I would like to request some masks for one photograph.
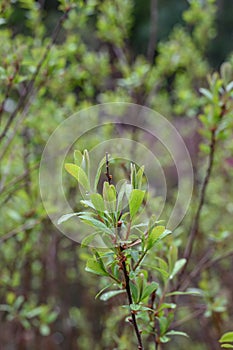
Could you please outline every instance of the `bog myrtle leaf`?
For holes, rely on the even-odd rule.
[[[97,170],[94,182],[94,191],[98,190],[97,189],[98,184],[101,174],[102,168],[106,161],[106,156],[104,156],[100,162]]]
[[[94,218],[90,215],[79,215],[79,218],[84,222],[85,222],[91,226],[92,226],[101,231],[106,233],[111,234],[113,233],[112,230],[105,225],[104,222],[98,220]]]
[[[104,293],[100,296],[100,300],[105,301],[106,301],[117,295],[124,293],[125,293],[125,290],[114,290],[116,291],[111,291]]]
[[[133,189],[130,195],[129,200],[129,205],[130,215],[131,219],[133,219],[137,213],[143,201],[145,195],[145,191],[144,191],[137,189]]]
[[[168,332],[165,334],[169,336],[177,335],[187,337],[189,337],[187,333],[180,331],[179,331],[172,330]]]
[[[104,182],[103,193],[103,197],[105,202],[105,206],[108,210],[108,211],[112,213],[113,212],[116,210],[116,190],[114,186],[115,185],[111,185],[106,181]]]
[[[86,174],[82,168],[74,164],[70,163],[66,163],[65,166],[65,168],[69,174],[71,174],[80,184],[83,188],[89,191],[90,190],[90,186],[87,175]]]
[[[95,209],[100,212],[104,212],[105,210],[104,202],[103,198],[100,194],[96,193],[94,193],[90,195],[91,201]]]
[[[148,237],[147,242],[147,249],[151,249],[155,244],[163,239],[168,235],[172,232],[171,231],[164,228],[166,227],[162,226],[156,226],[151,232]]]
[[[174,266],[173,270],[170,276],[170,279],[173,279],[176,274],[183,268],[186,263],[186,259],[181,259],[177,261],[176,262]]]
[[[222,336],[219,340],[220,343],[225,342],[233,342],[233,331],[229,331],[231,332],[227,332],[224,334]]]
[[[62,223],[67,221],[68,220],[72,217],[77,216],[80,214],[78,213],[71,213],[69,214],[65,214],[59,218],[57,222],[58,224],[58,225]]]
[[[81,247],[84,247],[89,245],[95,238],[98,233],[99,232],[95,232],[87,236],[83,239],[81,243]]]
[[[154,282],[152,282],[143,289],[143,291],[141,299],[142,300],[148,297],[149,296],[158,289],[159,285],[159,284],[153,281]]]
[[[82,154],[79,150],[75,150],[74,153],[74,160],[76,165],[80,167],[83,159],[83,155]]]
[[[96,259],[89,259],[87,262],[85,270],[94,274],[95,274],[103,276],[109,276],[108,272],[106,270],[100,262],[95,260]]]

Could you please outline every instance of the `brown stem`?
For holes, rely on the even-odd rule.
[[[109,185],[111,184],[112,179],[112,175],[110,174],[109,165],[108,153],[106,151],[106,172],[105,174],[107,178]]]
[[[123,271],[124,275],[125,282],[125,286],[127,294],[129,306],[134,303],[133,302],[130,287],[130,283],[129,285],[130,280],[128,274],[125,261],[124,258],[125,258],[122,253],[123,249],[123,247],[120,247],[121,250],[122,266]],[[131,310],[132,322],[138,342],[138,350],[143,350],[144,348],[142,342],[141,334],[138,328],[136,317],[134,312],[132,311]]]
[[[149,63],[153,63],[154,55],[156,46],[157,32],[158,14],[158,0],[151,0],[151,10],[150,29],[150,33],[148,47],[147,53],[148,59],[151,62]]]
[[[12,123],[16,117],[18,113],[25,105],[33,90],[33,89],[36,79],[40,72],[42,66],[48,56],[49,53],[59,34],[63,23],[71,9],[72,8],[68,8],[57,24],[52,35],[51,40],[46,47],[44,53],[42,57],[38,63],[35,71],[31,79],[26,86],[24,92],[21,96],[15,109],[11,114],[9,117],[7,122],[1,134],[0,135],[0,142],[1,142],[7,133]]]

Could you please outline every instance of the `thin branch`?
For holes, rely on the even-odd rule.
[[[36,226],[43,221],[41,220],[43,219],[39,219],[32,223],[29,223],[22,225],[17,228],[12,230],[0,237],[0,243],[2,243],[6,241],[16,235],[25,230],[31,229],[32,228]]]
[[[120,246],[121,251],[121,256],[122,266],[125,282],[125,286],[127,294],[129,306],[134,303],[133,302],[133,301],[130,288],[130,284],[129,283],[130,281],[126,266],[125,260],[125,256],[122,253],[122,251],[125,249],[121,247]],[[132,322],[138,342],[138,350],[143,350],[144,348],[142,342],[141,334],[138,328],[136,317],[134,312],[131,309]]]
[[[178,289],[182,282],[181,280],[186,270],[192,254],[194,244],[198,235],[199,230],[200,218],[204,203],[205,203],[206,193],[212,172],[214,160],[216,145],[216,140],[217,126],[213,126],[211,130],[211,136],[210,143],[209,147],[210,151],[208,159],[208,164],[206,173],[203,184],[201,190],[200,198],[196,213],[190,233],[186,247],[184,253],[184,258],[186,259],[186,263],[181,271],[179,279]],[[219,117],[219,121],[221,121],[222,117],[226,114],[226,106],[227,105],[223,104]]]
[[[110,174],[109,165],[108,153],[106,151],[106,172],[105,174],[107,178],[109,185],[111,184],[112,179],[112,175]]]
[[[16,117],[18,113],[25,105],[33,90],[33,89],[36,79],[40,72],[41,68],[43,64],[47,58],[49,53],[57,38],[60,32],[63,23],[67,17],[69,12],[70,12],[71,8],[68,8],[58,22],[56,27],[55,28],[50,41],[47,45],[45,49],[44,53],[37,65],[35,72],[33,74],[31,79],[26,86],[24,93],[21,96],[15,109],[11,114],[9,117],[7,122],[1,134],[0,135],[0,142],[1,142],[7,133],[12,123]]]
[[[158,0],[151,0],[151,6],[150,30],[149,41],[148,45],[147,56],[150,63],[153,63],[154,56],[156,45],[157,37],[157,33],[158,15]]]

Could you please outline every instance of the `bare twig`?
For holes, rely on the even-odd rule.
[[[151,9],[150,28],[150,33],[148,47],[147,54],[148,60],[151,62],[149,63],[153,63],[155,48],[156,48],[157,34],[158,13],[158,0],[151,0]]]
[[[203,184],[201,190],[200,198],[196,213],[193,222],[187,244],[184,253],[184,258],[186,259],[186,263],[181,271],[177,288],[179,288],[182,283],[182,277],[186,270],[192,254],[194,244],[198,235],[199,229],[200,218],[204,203],[205,203],[206,192],[210,179],[213,167],[215,153],[216,145],[216,138],[217,126],[213,126],[211,130],[211,137],[209,147],[210,151],[208,159],[208,164],[206,173]],[[227,105],[223,104],[219,118],[219,122],[226,112],[226,106]]]
[[[106,151],[106,172],[105,174],[107,178],[109,185],[111,184],[112,179],[112,175],[110,174],[109,165],[108,153]]]
[[[30,223],[24,224],[15,229],[12,230],[0,237],[0,243],[2,243],[6,241],[16,235],[23,231],[30,229],[36,226],[43,221],[41,220],[43,219],[39,219],[32,223]]]
[[[50,41],[47,45],[45,49],[44,53],[38,63],[34,73],[33,74],[31,79],[26,86],[24,93],[21,96],[15,109],[11,114],[9,117],[7,122],[1,134],[0,135],[0,142],[1,142],[7,133],[12,123],[16,117],[18,113],[25,105],[33,90],[33,89],[36,79],[40,72],[42,66],[46,59],[60,32],[63,23],[67,17],[69,12],[70,12],[71,8],[68,8],[58,22],[56,27],[55,28]]]

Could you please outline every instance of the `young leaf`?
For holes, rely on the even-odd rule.
[[[143,200],[145,193],[146,192],[138,189],[133,189],[130,195],[129,200],[129,207],[131,219],[133,219],[137,213],[143,201]]]
[[[186,259],[181,259],[177,261],[176,262],[174,266],[173,270],[170,276],[170,279],[173,279],[176,274],[181,270],[186,263]]]
[[[94,193],[90,195],[91,201],[92,202],[95,209],[100,212],[104,212],[105,210],[105,208],[103,198],[100,194],[96,193]]]
[[[156,226],[149,235],[147,241],[147,249],[151,249],[155,244],[164,238],[172,232],[170,230],[166,230],[164,226]]]
[[[84,247],[89,245],[94,239],[98,233],[99,232],[95,232],[87,236],[83,239],[81,243],[81,247]]]
[[[74,153],[74,161],[76,165],[80,167],[82,162],[83,157],[82,153],[78,150],[75,150]]]
[[[86,215],[82,214],[78,217],[83,221],[89,224],[89,225],[94,227],[102,231],[103,232],[110,234],[114,234],[113,233],[110,228],[107,227],[103,222],[98,220],[94,218],[90,215]]]
[[[231,332],[227,332],[224,334],[222,336],[219,340],[220,343],[225,342],[233,342],[233,331],[229,331]]]
[[[90,258],[87,262],[85,270],[92,273],[103,276],[109,276],[108,272],[106,270],[99,261],[95,261],[97,260]]]
[[[115,296],[120,294],[125,293],[125,290],[114,290],[116,291],[111,291],[104,293],[100,296],[100,300],[105,301],[106,301]]]
[[[80,214],[78,213],[69,213],[71,214],[66,214],[61,216],[58,220],[57,223],[58,225],[66,221],[72,217],[77,216]]]
[[[165,334],[169,336],[170,335],[178,335],[182,336],[189,337],[187,333],[179,331],[172,330],[168,332]]]
[[[141,300],[143,300],[149,296],[158,289],[159,286],[158,283],[157,283],[153,281],[143,289],[143,294],[142,292]]]
[[[106,161],[106,156],[104,156],[100,162],[97,170],[94,182],[94,191],[98,190],[97,189],[98,184],[101,174],[102,168]]]
[[[70,163],[66,163],[65,166],[65,168],[69,174],[70,173],[74,178],[76,178],[79,183],[80,183],[83,188],[89,191],[90,190],[90,186],[89,181],[86,174],[82,168],[74,164]]]
[[[105,202],[105,206],[109,209],[107,210],[112,213],[115,212],[116,208],[116,190],[114,186],[115,185],[111,185],[106,181],[104,182],[103,191],[103,197]]]

